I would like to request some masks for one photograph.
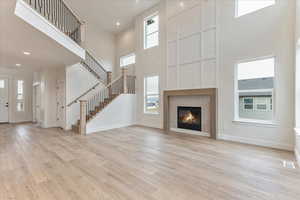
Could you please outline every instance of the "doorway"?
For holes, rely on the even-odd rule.
[[[0,123],[8,123],[9,121],[9,94],[8,79],[6,78],[0,78]]]
[[[33,121],[39,125],[41,124],[41,118],[40,114],[41,110],[40,112],[41,106],[41,91],[40,84],[34,86],[34,95],[33,102],[34,100],[33,106],[34,104],[33,111]]]
[[[57,102],[56,113],[57,123],[58,127],[65,128],[65,109],[65,81],[63,80],[58,80],[56,84],[56,98]]]

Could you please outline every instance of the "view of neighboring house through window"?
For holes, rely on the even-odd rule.
[[[239,17],[253,12],[267,7],[275,4],[276,3],[275,0],[236,0],[236,17]]]
[[[159,77],[157,76],[150,76],[144,78],[144,94],[145,98],[144,107],[144,112],[147,113],[154,114],[158,114],[159,108]]]
[[[22,80],[18,80],[17,83],[17,111],[19,112],[24,111],[24,81]]]
[[[236,118],[239,120],[241,119],[254,120],[273,121],[273,106],[274,76],[275,61],[274,57],[270,58],[262,59],[248,62],[242,62],[237,65],[237,89],[236,93],[238,105],[236,105],[237,109],[237,114]]]
[[[160,45],[159,44],[159,18],[158,14],[155,14],[151,16],[146,18],[144,21],[144,49],[147,49],[152,47]]]
[[[120,59],[120,67],[125,67],[129,65],[135,64],[136,60],[136,55],[133,53],[130,54],[125,56],[122,56]]]

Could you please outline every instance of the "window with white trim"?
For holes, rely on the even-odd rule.
[[[159,112],[159,76],[149,76],[144,78],[144,111],[145,113],[154,114],[158,114]]]
[[[144,23],[144,49],[146,49],[154,47],[159,45],[159,16],[158,14],[154,14],[149,17],[145,18]]]
[[[4,80],[0,80],[0,87],[1,89],[5,88],[5,81]]]
[[[274,0],[236,0],[236,17],[239,17],[256,11],[273,5],[277,2]]]
[[[238,120],[246,119],[247,121],[252,120],[273,121],[273,105],[274,83],[275,57],[269,57],[267,58],[259,59],[251,61],[241,62],[237,64],[236,93],[236,102],[238,102],[235,107],[236,107],[236,114],[235,118]]]
[[[125,67],[130,65],[135,64],[136,60],[136,55],[133,53],[126,55],[121,57],[120,60],[120,67]]]
[[[18,112],[22,112],[25,111],[24,104],[24,81],[22,80],[18,80],[17,83],[17,97],[16,101],[17,105],[17,110]]]

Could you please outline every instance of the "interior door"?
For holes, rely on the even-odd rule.
[[[41,92],[40,85],[38,85],[34,87],[35,97],[34,102],[35,100],[34,111],[34,121],[38,123],[39,125],[41,121],[40,117],[40,113],[41,99]]]
[[[62,128],[66,127],[65,126],[65,81],[61,80],[60,80],[58,81],[57,82],[57,88],[56,92],[57,96],[56,95],[57,103],[57,125]]]
[[[9,119],[9,96],[8,79],[6,79],[0,78],[0,123],[8,123]]]

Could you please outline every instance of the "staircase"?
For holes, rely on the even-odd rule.
[[[127,69],[124,68],[120,77],[112,81],[112,73],[105,70],[99,61],[89,52],[85,49],[85,59],[81,60],[80,64],[84,67],[100,81],[90,89],[70,103],[67,107],[80,103],[80,119],[78,119],[77,123],[72,126],[73,131],[74,131],[85,136],[87,124],[92,120],[121,94],[135,94],[135,77],[127,75]],[[33,9],[46,19],[53,25],[80,46],[82,46],[83,39],[81,34],[83,24],[70,8],[65,4],[63,0],[22,0],[25,2]],[[101,83],[106,86],[94,94],[94,89]],[[86,98],[86,96],[91,96],[90,98]]]
[[[123,68],[122,71],[122,75],[118,78],[110,83],[104,88],[102,89],[90,98],[86,100],[80,100],[80,118],[77,122],[77,123],[72,126],[72,130],[77,133],[84,135],[86,134],[86,124],[91,121],[94,117],[104,109],[115,99],[120,95],[123,94],[135,94],[135,76],[131,76],[127,75],[127,69]]]

